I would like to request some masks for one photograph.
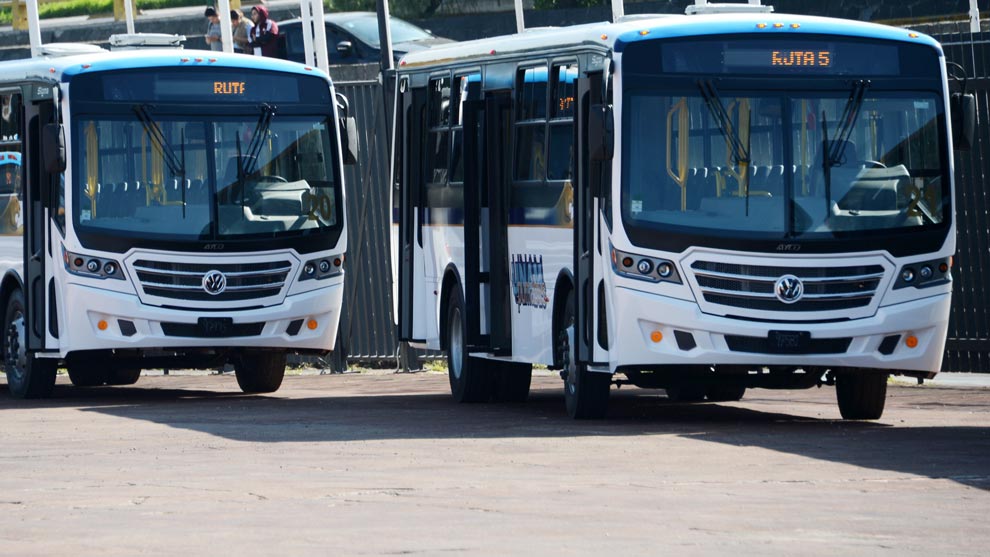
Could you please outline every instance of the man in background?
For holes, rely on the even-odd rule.
[[[221,30],[218,15],[214,7],[207,7],[204,14],[208,21],[207,32],[206,30],[205,41],[212,51],[223,51]]]

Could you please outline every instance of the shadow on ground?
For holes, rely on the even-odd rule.
[[[284,398],[277,396],[251,396],[230,392],[142,387],[82,389],[59,384],[52,399],[37,401],[12,401],[0,384],[0,412],[14,408],[78,407],[82,412],[94,412],[135,420],[142,420],[245,442],[266,443],[406,439],[521,438],[675,435],[701,441],[744,447],[757,447],[815,459],[932,478],[943,478],[982,489],[990,489],[990,428],[979,426],[911,427],[911,423],[892,425],[888,422],[848,422],[753,409],[778,407],[759,400],[758,390],[750,400],[737,405],[672,403],[654,392],[634,389],[613,392],[608,421],[571,421],[563,411],[562,395],[556,390],[535,390],[526,404],[454,404],[446,393],[423,393],[403,395],[323,395],[325,390],[310,398]]]

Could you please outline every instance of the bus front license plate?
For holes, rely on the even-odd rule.
[[[198,326],[201,336],[206,337],[224,337],[229,336],[233,326],[233,318],[202,317],[198,319]]]
[[[809,346],[811,337],[810,332],[804,331],[769,331],[768,338],[768,345],[772,352],[781,353],[802,353],[806,352]]]

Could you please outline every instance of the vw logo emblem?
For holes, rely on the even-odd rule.
[[[776,296],[780,301],[786,304],[794,303],[800,300],[803,295],[804,289],[802,281],[797,277],[793,275],[784,275],[776,281],[774,289]]]
[[[202,280],[202,287],[209,295],[219,295],[226,289],[227,285],[226,277],[222,272],[215,270],[211,270],[205,274]]]

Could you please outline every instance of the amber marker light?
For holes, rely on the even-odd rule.
[[[663,336],[662,332],[658,330],[654,330],[651,334],[650,337],[651,341],[655,343],[659,343],[663,340]]]
[[[905,343],[907,347],[912,349],[918,347],[919,341],[917,337],[913,335],[908,335],[905,340]]]
[[[783,28],[784,24],[782,23],[774,23],[773,26],[775,28],[780,29],[778,28]]]
[[[609,37],[608,36],[607,34],[603,34],[600,36],[601,40],[605,40]]]
[[[793,29],[797,29],[800,28],[800,24],[797,23],[793,23],[789,26]]]
[[[309,319],[307,323],[307,328],[311,330],[316,330],[318,327],[318,322],[313,319]]]
[[[765,29],[767,26],[767,24],[765,23],[760,23],[756,24],[756,26],[757,29]]]
[[[919,34],[917,33],[912,33],[914,32],[910,33],[907,35],[911,38],[918,38],[919,36]]]
[[[640,32],[639,30],[639,35],[644,36],[648,35],[651,32],[648,30],[641,30]]]
[[[98,329],[101,331],[105,331],[108,329],[108,325],[107,321],[103,320],[100,320],[97,325]]]

